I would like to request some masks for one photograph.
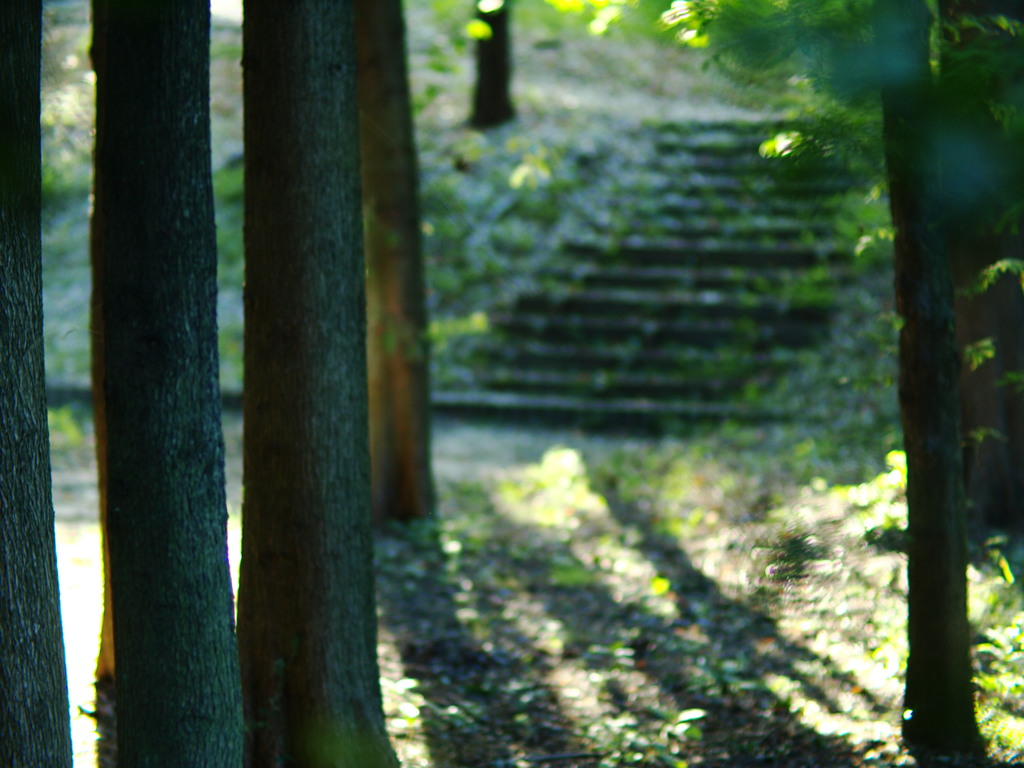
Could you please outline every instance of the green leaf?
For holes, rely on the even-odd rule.
[[[671,581],[664,577],[659,576],[652,579],[650,586],[652,593],[656,596],[662,596],[668,593],[671,589]]]
[[[465,29],[466,35],[472,39],[479,40],[486,40],[492,38],[493,32],[491,25],[480,19],[474,19],[467,23]]]
[[[1024,371],[1009,371],[1000,378],[997,383],[1000,386],[1007,386],[1012,387],[1015,393],[1021,393],[1024,389]]]
[[[1015,578],[1012,570],[1005,556],[999,555],[997,563],[1003,577],[1007,584],[1012,585],[1015,583]]]
[[[973,284],[963,290],[964,294],[970,297],[978,295],[986,290],[1000,277],[1004,274],[1014,274],[1024,283],[1024,259],[1008,258],[999,260],[980,271]]]
[[[973,371],[977,369],[986,361],[995,357],[996,350],[993,337],[985,337],[964,347],[963,357],[970,370]]]

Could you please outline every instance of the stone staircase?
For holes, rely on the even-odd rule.
[[[799,352],[825,339],[837,270],[844,260],[833,239],[837,196],[850,184],[843,174],[825,167],[789,169],[785,160],[762,158],[758,146],[782,127],[764,123],[701,123],[647,124],[616,140],[632,147],[647,146],[640,166],[609,179],[602,160],[614,148],[595,149],[576,158],[577,172],[591,178],[605,200],[582,214],[588,220],[566,240],[531,288],[489,314],[490,330],[478,351],[469,387],[434,392],[434,406],[447,413],[639,430],[671,430],[696,419],[771,418],[787,415],[764,405],[760,395],[798,358]]]

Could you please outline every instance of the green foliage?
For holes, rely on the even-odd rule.
[[[61,23],[70,11],[47,8],[44,14],[43,85],[41,97],[42,193],[44,209],[51,209],[81,200],[88,195],[91,180],[89,164],[92,142],[90,132],[82,130],[82,126],[90,123],[92,115],[92,85],[94,81],[89,62],[89,35],[75,32],[76,27],[62,27]]]
[[[240,300],[244,276],[244,166],[239,157],[216,171],[213,176],[218,257],[218,290],[220,297],[218,305],[218,338],[221,369],[221,386],[230,391],[240,391],[242,382],[243,311]]]
[[[431,312],[435,316],[462,316],[499,303],[521,290],[542,265],[550,262],[557,226],[563,218],[565,197],[579,193],[584,180],[574,178],[564,159],[574,140],[564,136],[545,141],[511,126],[504,131],[487,133],[459,132],[436,136],[421,142],[424,243],[432,301]]]
[[[990,337],[985,337],[969,344],[965,345],[963,352],[963,358],[970,371],[978,369],[985,361],[995,358],[995,347],[994,340]]]
[[[880,179],[878,94],[882,88],[900,82],[906,71],[896,39],[898,26],[888,19],[889,4],[860,0],[676,0],[662,18],[686,45],[709,46],[713,60],[737,79],[772,78],[793,88],[808,85],[812,93],[809,128],[797,136],[787,136],[784,147],[769,143],[766,149],[788,154],[802,153],[810,158],[837,154]],[[1024,100],[1017,85],[1024,70],[1024,24],[1003,14],[977,15],[965,14],[934,24],[932,56],[939,94],[920,141],[943,166],[942,204],[948,220],[969,226],[1015,227],[1024,210],[1024,144]]]
[[[990,735],[999,738],[1005,738],[1010,730],[1016,730],[1018,735],[1024,733],[1024,720],[1019,715],[1024,704],[1024,680],[1019,671],[1024,668],[1024,613],[1018,613],[1010,618],[1007,624],[990,627],[983,632],[983,641],[974,647],[981,666],[974,679],[989,703],[984,709],[994,711],[981,722],[990,722]],[[1018,740],[1017,745],[1024,743]]]
[[[83,444],[85,435],[83,425],[90,420],[90,414],[81,412],[80,409],[68,405],[47,410],[51,446],[56,450],[79,447]]]
[[[634,0],[545,0],[562,13],[585,14],[590,16],[588,27],[591,33],[599,35],[608,31],[609,27],[622,17],[625,8],[636,4]]]
[[[486,40],[491,38],[493,34],[492,26],[482,19],[474,19],[467,22],[465,30],[467,36],[474,40]]]
[[[906,487],[907,469],[905,452],[892,450],[885,458],[889,469],[868,482],[836,490],[844,493],[862,527],[864,537],[867,543],[885,548],[903,551],[905,547],[905,534],[907,523]]]
[[[1001,259],[982,269],[970,287],[965,290],[965,294],[969,296],[979,295],[989,288],[1003,275],[1014,275],[1019,279],[1024,289],[1024,260],[1015,258]]]
[[[244,165],[238,161],[229,164],[215,172],[213,176],[217,230],[217,243],[220,269],[240,269],[244,260],[244,248],[242,230],[244,215]]]

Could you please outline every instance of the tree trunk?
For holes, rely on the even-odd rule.
[[[405,31],[401,0],[356,0],[360,135],[367,286],[370,440],[374,518],[380,521],[389,519],[408,520],[428,516],[433,510],[433,487],[430,462],[429,368],[417,161],[406,60]]]
[[[103,390],[107,432],[107,528],[110,559],[110,586],[116,615],[118,765],[123,766],[238,766],[242,757],[242,728],[237,650],[232,629],[231,589],[226,554],[226,509],[217,363],[216,310],[216,257],[209,133],[209,8],[203,0],[160,0],[141,4],[131,0],[97,0],[104,50],[98,72],[95,164],[102,191],[102,320],[105,369]]]
[[[246,766],[337,766],[371,768],[398,766],[384,727],[376,649],[367,405],[366,318],[360,188],[353,3],[313,0],[297,5],[276,0],[246,0],[243,30],[244,60],[246,243],[243,538],[239,603],[239,637],[247,725]]]
[[[958,348],[962,356],[967,346],[987,338],[993,341],[995,356],[974,369],[965,363],[960,372],[960,397],[964,453],[964,473],[971,519],[977,525],[1024,529],[1024,395],[1013,383],[1001,383],[1008,374],[1021,374],[1024,370],[1024,297],[1019,278],[1013,275],[1004,275],[980,295],[973,295],[964,290],[974,283],[981,269],[1001,258],[1024,259],[1024,237],[1019,233],[1004,232],[971,238],[970,243],[955,243],[950,256],[958,294],[955,303]]]
[[[970,345],[989,338],[994,344],[995,357],[974,369],[965,363],[959,376],[965,476],[970,517],[978,527],[995,526],[1024,530],[1024,394],[1011,384],[1001,383],[1007,374],[1024,374],[1024,295],[1018,278],[1006,274],[980,295],[970,291],[980,272],[999,259],[1024,259],[1024,241],[1019,220],[1001,221],[1019,201],[1022,158],[1019,134],[1013,135],[993,117],[993,104],[1008,104],[1015,100],[1021,81],[1021,44],[1016,36],[991,25],[982,29],[972,23],[967,29],[957,28],[965,15],[983,18],[990,13],[1020,19],[1019,4],[990,0],[942,0],[940,6],[947,30],[957,29],[957,34],[947,33],[942,60],[942,79],[947,102],[955,110],[948,121],[958,133],[943,156],[951,219],[950,255],[956,291],[957,344],[962,357]],[[986,72],[977,72],[981,60]]]
[[[113,696],[115,665],[113,626],[113,606],[110,593],[110,567],[107,534],[107,437],[104,386],[105,375],[103,310],[103,237],[104,203],[102,179],[94,172],[92,195],[92,214],[90,220],[90,263],[91,269],[90,334],[91,377],[98,499],[104,583],[102,621],[96,671],[97,711],[101,700]],[[97,82],[106,76],[106,42],[103,34],[107,24],[102,16],[106,10],[105,3],[93,1],[92,5],[93,35],[90,53]]]
[[[899,397],[908,469],[908,619],[909,655],[906,676],[904,738],[911,746],[944,751],[982,752],[974,711],[966,585],[967,547],[957,384],[958,360],[954,336],[951,275],[933,192],[936,180],[934,156],[929,155],[929,119],[935,115],[929,64],[930,14],[922,0],[878,0],[878,32],[893,60],[903,65],[882,92],[884,141],[895,241],[895,287],[897,308],[904,322],[899,341]]]
[[[511,96],[512,64],[510,18],[510,0],[503,0],[496,10],[481,10],[483,3],[477,2],[477,17],[491,28],[491,35],[476,42],[476,58],[477,76],[474,90],[470,125],[476,128],[486,129],[512,120],[516,116]]]
[[[35,768],[39,766],[72,766],[67,686],[58,589],[44,376],[42,311],[40,118],[41,8],[39,0],[0,4],[0,272],[0,423],[0,549],[3,573],[0,583],[0,747],[4,765],[14,768]]]

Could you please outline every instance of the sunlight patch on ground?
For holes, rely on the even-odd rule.
[[[231,21],[240,23],[242,19],[242,5],[241,0],[211,0],[211,15],[227,21]]]
[[[88,713],[94,710],[94,674],[99,645],[99,636],[103,605],[103,584],[99,525],[94,522],[57,521],[56,534],[62,617],[65,646],[75,768],[91,768],[95,766],[97,736],[94,719]],[[228,528],[229,553],[233,582],[237,585],[240,538],[240,528],[237,517],[233,517]]]
[[[76,768],[90,768],[95,765],[95,742],[97,737],[94,719],[83,712],[92,712],[94,705],[94,676],[103,603],[99,527],[96,523],[78,522],[57,522],[56,527],[59,578],[71,717],[74,764]]]

